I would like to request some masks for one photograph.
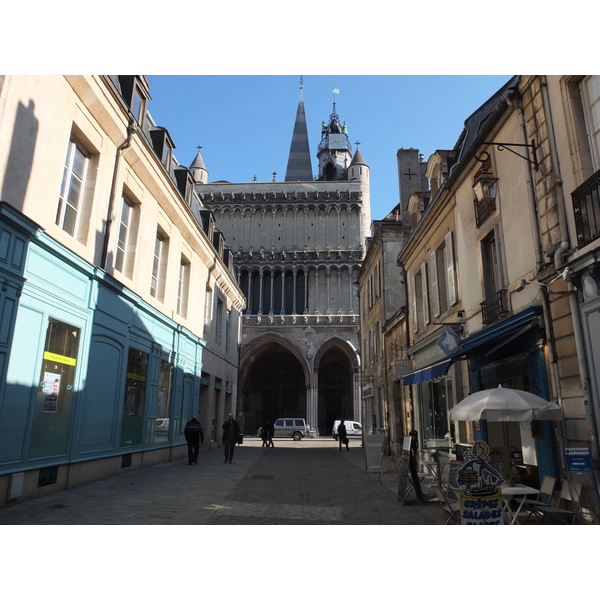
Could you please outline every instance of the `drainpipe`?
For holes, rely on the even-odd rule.
[[[531,163],[528,163],[527,175],[526,175],[528,187],[528,201],[533,227],[533,233],[535,242],[534,247],[536,262],[536,271],[540,270],[544,262],[542,257],[541,240],[539,221],[536,203],[536,194],[531,167]],[[527,133],[523,107],[520,102],[513,100],[513,94],[507,92],[504,97],[506,104],[517,112],[524,143],[527,144]]]
[[[590,377],[586,357],[583,332],[576,289],[569,279],[567,285],[570,308],[573,324],[575,343],[581,382],[581,388],[585,411],[586,423],[590,440],[592,458],[597,471],[598,469],[599,454],[598,441],[596,434],[595,417],[593,404],[590,392]],[[560,246],[554,256],[555,268],[559,271],[565,264],[564,254],[570,247],[566,218],[564,189],[561,175],[550,103],[546,76],[540,76],[542,99],[546,114],[546,120],[548,124],[548,135],[551,158],[555,175],[556,203],[561,241]]]
[[[133,135],[137,130],[137,122],[131,118],[127,130],[127,137],[123,143],[116,149],[115,163],[108,206],[103,235],[103,246],[100,265],[103,270],[106,270],[108,254],[108,246],[112,223],[112,216],[115,199],[118,178],[120,171],[121,160],[123,151],[131,145]]]

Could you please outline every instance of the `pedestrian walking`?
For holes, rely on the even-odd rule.
[[[184,430],[184,434],[188,447],[188,465],[196,464],[199,452],[200,443],[203,442],[203,432],[201,424],[195,416],[191,420],[186,423]]]
[[[222,426],[223,430],[222,442],[224,443],[225,463],[232,462],[235,446],[238,440],[240,433],[239,423],[234,418],[232,413],[228,413],[228,418]]]
[[[341,452],[342,448],[342,443],[346,444],[346,449],[349,450],[349,440],[348,440],[346,427],[343,418],[338,426],[339,451]]]
[[[268,437],[268,423],[264,425],[263,425],[261,429],[262,448],[263,447],[267,447],[269,446]]]
[[[271,422],[267,422],[267,438],[268,442],[267,447],[274,447],[273,439],[274,435],[274,426]]]

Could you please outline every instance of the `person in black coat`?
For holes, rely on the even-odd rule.
[[[223,430],[222,443],[224,444],[225,452],[225,463],[232,462],[235,446],[238,440],[240,432],[239,423],[234,418],[232,413],[229,413],[228,418],[222,426]]]
[[[271,422],[267,422],[267,440],[268,442],[267,447],[274,447],[273,439],[275,431],[274,426]]]
[[[188,445],[188,465],[196,464],[199,452],[200,442],[203,441],[203,431],[200,423],[195,416],[189,421],[187,422],[183,432]]]
[[[341,453],[342,447],[342,443],[346,444],[346,449],[349,450],[349,440],[348,440],[346,427],[343,418],[338,426],[339,449]]]

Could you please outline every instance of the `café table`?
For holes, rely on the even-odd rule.
[[[539,498],[540,490],[534,488],[523,484],[515,484],[515,486],[508,486],[506,482],[500,485],[503,501],[503,509],[506,523],[510,525],[520,524],[518,520],[518,516],[528,496],[536,496],[535,499]],[[514,499],[518,504],[517,509],[513,511],[510,506],[510,502]]]

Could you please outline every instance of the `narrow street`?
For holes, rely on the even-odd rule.
[[[443,512],[437,503],[421,504],[412,494],[403,505],[397,500],[397,478],[393,465],[384,475],[382,483],[378,481],[379,474],[365,472],[364,453],[359,440],[350,440],[350,451],[338,452],[338,444],[331,439],[308,439],[298,442],[276,439],[274,448],[261,448],[261,440],[250,438],[236,448],[233,463],[224,465],[222,448],[201,452],[197,465],[188,465],[186,460],[158,464],[76,488],[29,500],[0,510],[0,525],[273,525],[433,525],[445,522]]]

